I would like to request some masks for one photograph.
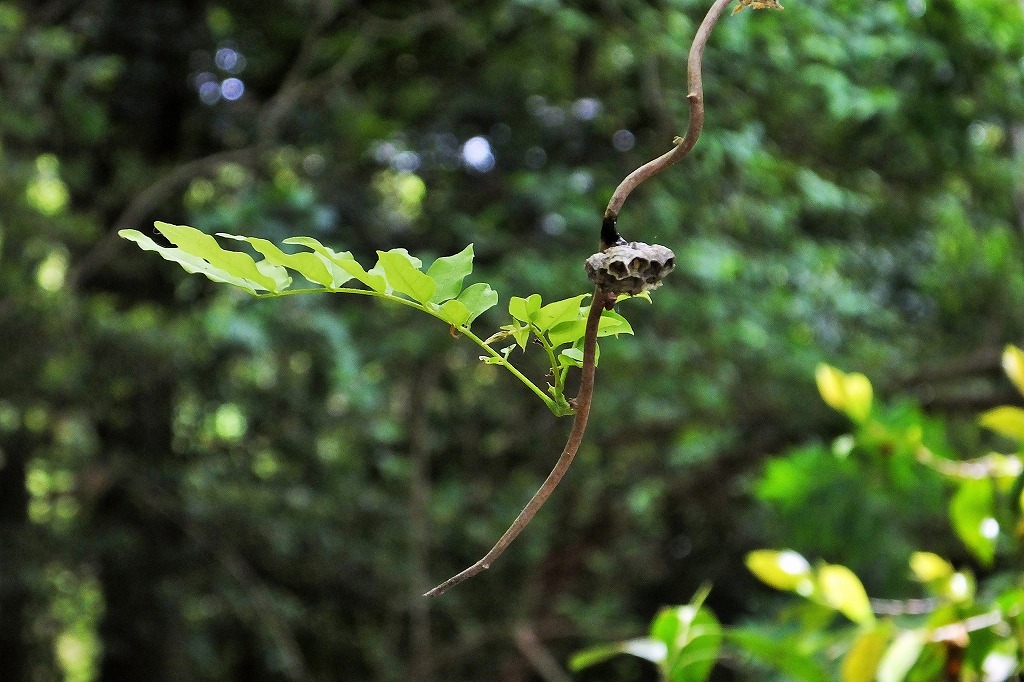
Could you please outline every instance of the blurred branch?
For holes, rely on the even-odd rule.
[[[615,190],[604,213],[605,220],[617,218],[623,204],[630,193],[649,178],[686,157],[695,145],[703,127],[704,115],[704,100],[701,69],[703,51],[710,36],[711,31],[728,6],[734,0],[715,0],[698,29],[690,50],[687,64],[688,76],[688,95],[690,114],[688,128],[684,137],[675,139],[675,146],[672,150],[643,165],[628,175]]]
[[[425,593],[425,596],[440,596],[449,589],[489,568],[528,524],[557,487],[571,464],[581,444],[587,425],[592,399],[596,369],[595,360],[598,327],[606,302],[613,299],[602,288],[596,288],[587,319],[584,340],[582,376],[579,392],[574,402],[575,412],[573,423],[563,451],[546,479],[516,519],[487,554],[471,566]]]
[[[135,197],[121,213],[110,231],[83,256],[69,273],[67,280],[69,287],[75,287],[86,277],[101,267],[113,257],[121,242],[118,232],[123,229],[137,228],[149,213],[169,198],[178,187],[201,175],[211,173],[226,163],[248,163],[257,158],[260,148],[253,146],[240,149],[219,152],[175,166]]]
[[[544,682],[571,682],[571,679],[548,649],[544,645],[532,628],[523,625],[516,628],[514,636],[517,647]]]

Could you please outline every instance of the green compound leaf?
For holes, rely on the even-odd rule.
[[[511,316],[517,320],[524,322],[532,322],[535,316],[539,311],[541,307],[541,296],[538,294],[533,294],[527,298],[513,297],[510,300],[508,309]]]
[[[386,280],[389,287],[395,291],[405,295],[422,304],[428,303],[434,294],[436,287],[435,281],[419,270],[420,261],[410,256],[405,249],[394,249],[387,252],[378,251],[378,262],[372,272],[381,272]]]
[[[222,233],[218,233],[218,236],[239,241],[248,242],[255,250],[263,255],[268,263],[275,266],[285,267],[296,271],[312,283],[327,287],[334,287],[334,277],[325,262],[316,253],[304,252],[293,254],[287,254],[271,242],[265,239]]]
[[[461,291],[463,280],[472,272],[474,252],[472,243],[455,255],[438,258],[427,270],[426,275],[435,282],[435,290],[430,300],[434,303],[441,303],[457,297]]]
[[[352,274],[341,266],[347,263],[355,263],[354,259],[350,252],[336,252],[332,249],[323,245],[317,240],[312,237],[299,237],[286,238],[282,243],[306,246],[322,257],[329,268],[332,276],[331,288],[336,288],[353,278]],[[357,269],[362,271],[361,267]]]
[[[149,237],[136,230],[126,229],[118,232],[121,237],[136,243],[144,250],[156,252],[166,260],[177,263],[190,274],[202,274],[212,281],[230,284],[245,290],[254,295],[265,288],[256,283],[241,277],[234,276],[222,269],[214,266],[202,258],[191,254],[179,248],[165,247],[158,244]]]
[[[461,292],[457,300],[465,306],[470,312],[470,316],[466,322],[466,326],[470,325],[479,315],[497,304],[498,300],[498,294],[487,283],[479,283],[471,285]]]

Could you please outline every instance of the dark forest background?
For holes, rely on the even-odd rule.
[[[692,156],[630,197],[619,225],[626,236],[673,247],[680,263],[653,301],[623,304],[637,336],[604,341],[591,429],[574,468],[546,508],[493,569],[434,601],[419,594],[480,556],[513,518],[553,463],[568,427],[509,376],[477,361],[478,349],[405,311],[352,297],[295,297],[263,302],[190,275],[116,237],[119,228],[151,232],[154,219],[272,239],[305,234],[362,258],[399,246],[431,258],[475,244],[477,281],[490,281],[503,301],[476,324],[496,329],[509,296],[540,292],[548,301],[590,291],[580,263],[596,249],[602,209],[618,180],[686,129],[685,56],[707,3],[693,0],[308,0],[266,1],[51,0],[0,3],[0,681],[540,680],[537,652],[561,664],[581,646],[640,635],[660,605],[686,602],[701,583],[714,583],[708,603],[727,624],[771,617],[779,601],[744,568],[744,554],[757,547],[785,546],[856,569],[872,595],[905,597],[908,548],[933,546],[944,517],[918,509],[914,496],[889,496],[835,476],[809,496],[799,484],[765,487],[762,467],[801,444],[828,442],[849,427],[817,397],[813,369],[821,361],[871,377],[877,393],[913,401],[970,446],[977,411],[1018,399],[998,366],[1002,347],[1024,340],[1024,8],[1015,0],[789,0],[784,12],[742,12],[719,23],[705,54],[706,129]],[[581,679],[654,679],[643,661],[623,659],[586,672]],[[949,540],[945,555],[969,564],[967,550]],[[720,679],[751,679],[726,660]]]

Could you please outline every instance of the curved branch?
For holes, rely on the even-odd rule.
[[[595,291],[587,319],[584,339],[582,377],[579,392],[575,401],[576,410],[573,423],[565,446],[549,475],[512,524],[485,556],[471,566],[428,591],[424,596],[439,596],[449,589],[489,568],[528,524],[557,487],[573,460],[581,444],[589,417],[596,371],[595,358],[598,328],[602,313],[609,298],[607,293],[598,287]]]
[[[687,64],[688,74],[688,94],[690,117],[687,132],[683,138],[676,138],[676,146],[668,152],[638,168],[627,176],[616,189],[611,198],[604,214],[606,221],[615,219],[629,194],[637,187],[652,176],[686,157],[695,145],[703,127],[704,113],[704,103],[701,68],[703,52],[713,27],[733,0],[716,0],[709,10],[697,31],[690,50]]]

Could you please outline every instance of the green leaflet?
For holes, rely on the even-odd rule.
[[[335,286],[334,277],[323,259],[315,253],[305,252],[293,254],[286,254],[269,240],[223,233],[217,233],[221,237],[248,242],[253,248],[264,256],[267,262],[273,265],[288,268],[296,271],[312,283],[327,287]]]
[[[462,289],[463,280],[471,273],[474,254],[472,243],[460,252],[451,256],[438,258],[428,269],[426,275],[435,282],[435,290],[430,300],[434,303],[441,303],[458,297]]]
[[[396,249],[386,252],[378,251],[378,262],[372,272],[379,272],[383,274],[389,288],[401,294],[405,295],[422,304],[430,302],[436,288],[435,281],[418,269],[420,261],[411,257],[404,249]]]

